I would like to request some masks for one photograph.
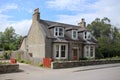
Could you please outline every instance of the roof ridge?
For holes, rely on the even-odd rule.
[[[74,26],[78,27],[78,25],[68,24],[60,22],[53,21],[40,19],[40,20],[50,22],[52,23],[65,25]]]

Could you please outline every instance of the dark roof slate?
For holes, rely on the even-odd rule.
[[[65,34],[65,37],[63,38],[59,38],[53,37],[55,36],[51,34],[50,28],[56,27],[56,26],[65,28],[66,32],[68,30],[76,29],[79,31],[77,32],[89,31],[85,28],[82,28],[78,26],[74,25],[67,24],[63,23],[56,22],[45,20],[40,19],[40,21],[39,21],[41,26],[42,26],[45,31],[47,37],[49,38],[53,38],[53,42],[61,42],[76,41],[72,39],[71,40],[71,36],[70,38],[69,36]],[[92,39],[92,41],[87,42],[84,40],[82,39],[84,38],[78,37],[78,40],[75,40],[78,41],[84,42],[84,44],[94,44],[95,41],[96,43],[96,39]]]

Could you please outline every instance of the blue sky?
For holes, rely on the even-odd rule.
[[[77,25],[78,22],[80,22],[81,18],[85,18],[86,22],[89,23],[94,20],[94,19],[98,17],[99,18],[107,17],[111,19],[111,23],[120,28],[120,8],[120,0],[0,0],[0,31],[5,31],[3,30],[7,27],[13,26],[18,34],[25,35],[27,34],[30,27],[31,23],[32,16],[34,9],[39,8],[40,10],[40,18],[42,19],[54,21],[60,22]]]

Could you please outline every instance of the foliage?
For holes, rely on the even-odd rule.
[[[114,26],[110,23],[110,19],[106,17],[102,18],[104,19],[97,18],[90,24],[88,24],[87,28],[90,30],[92,30],[92,34],[97,38],[98,42],[98,48],[96,50],[96,54],[97,52],[96,57],[99,58],[104,58],[109,57],[120,56],[120,33],[118,28]]]
[[[0,44],[1,42],[0,48],[1,46],[4,51],[7,50],[17,50],[19,47],[21,39],[22,41],[22,36],[19,35],[15,33],[15,31],[13,27],[10,27],[6,28],[4,32],[0,32]]]
[[[8,62],[0,62],[0,64],[11,64]]]
[[[27,64],[31,64],[31,61],[30,60],[26,60],[25,63]]]
[[[23,60],[19,60],[20,63],[25,63],[25,61]]]
[[[38,65],[39,67],[43,67],[43,63],[39,63]]]
[[[80,58],[79,60],[88,60],[88,58],[82,57],[84,58]]]
[[[0,59],[4,59],[4,58],[3,54],[1,57],[0,55]]]
[[[17,61],[21,62],[21,53],[19,51],[17,54]]]
[[[1,59],[10,59],[10,58],[12,51],[6,51],[8,52],[4,52],[3,55],[0,56]]]

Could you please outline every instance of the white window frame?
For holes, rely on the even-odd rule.
[[[84,48],[84,57],[89,58],[94,58],[95,56],[95,46],[91,45],[85,45]],[[92,52],[93,55],[92,57],[91,55],[91,46],[93,48],[93,52],[92,50],[93,53]]]
[[[57,43],[53,45],[55,46],[53,48],[54,54],[54,59],[67,59],[68,57],[68,44],[61,44]],[[63,46],[65,46],[65,57],[62,57],[61,54],[61,46],[65,45]],[[56,45],[60,46],[59,47],[59,51],[58,49],[59,52],[59,56],[57,57],[56,57]]]
[[[87,32],[87,39],[90,40],[91,38],[91,33],[89,32]]]
[[[61,27],[54,27],[54,35],[55,37],[64,37],[64,28]],[[62,32],[62,35],[60,35],[60,29],[62,29],[63,32]],[[56,35],[56,32],[57,32],[57,35]],[[56,31],[56,30],[58,30]]]
[[[76,30],[72,30],[72,39],[76,39],[74,40],[78,39],[78,31]],[[74,31],[76,36],[75,38],[74,36]]]
[[[90,46],[90,57],[92,57],[94,56],[94,47],[92,46]],[[91,55],[92,53],[92,56]]]
[[[83,32],[83,39],[86,40],[90,40],[91,38],[91,33],[87,31]]]

